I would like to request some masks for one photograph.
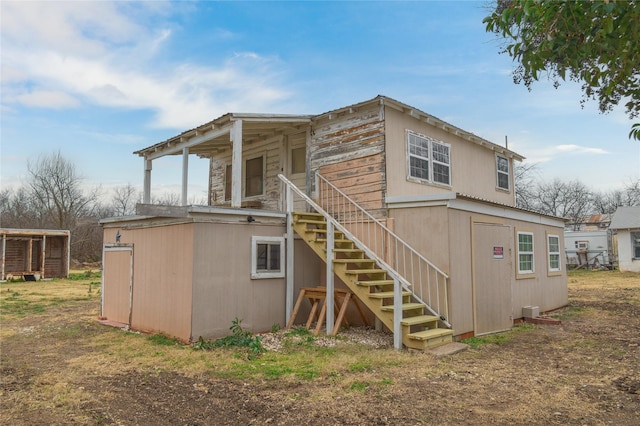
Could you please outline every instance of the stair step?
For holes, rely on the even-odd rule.
[[[320,217],[324,218],[324,217],[321,213],[315,212],[295,212],[292,214],[296,217],[303,217],[307,216],[316,217]]]
[[[402,304],[402,311],[419,309],[424,307],[425,306],[421,303],[406,303]],[[392,305],[386,305],[381,307],[381,310],[385,312],[393,312],[394,310],[394,306]]]
[[[349,253],[358,254],[362,254],[365,252],[359,249],[335,248],[334,249],[333,251],[336,253],[342,253],[351,254]]]
[[[428,315],[421,315],[417,316],[404,318],[401,320],[401,324],[404,325],[410,326],[430,323],[439,320],[438,316]]]
[[[333,260],[335,263],[350,264],[355,264],[368,263],[375,264],[376,262],[375,260],[363,258],[337,258]]]
[[[364,281],[357,281],[356,284],[360,286],[370,286],[368,287],[378,286],[393,285],[395,281],[391,280],[368,280]]]
[[[325,220],[313,219],[297,219],[296,222],[297,223],[309,224],[326,225],[326,221]]]
[[[349,275],[372,274],[377,274],[382,273],[386,274],[386,271],[382,269],[354,269],[352,270],[346,270],[345,273]]]
[[[413,340],[419,340],[423,341],[438,337],[449,335],[453,335],[453,330],[449,329],[439,328],[434,328],[436,329],[431,329],[408,334],[407,337]]]
[[[378,299],[394,298],[394,292],[392,291],[388,291],[390,292],[379,292],[371,293],[367,295],[369,298]],[[402,294],[403,297],[410,296],[414,293],[407,291],[403,291]]]
[[[351,242],[352,244],[352,241],[348,239],[341,239],[335,238],[334,241],[334,243],[347,243]],[[322,243],[328,242],[326,238],[319,238],[314,240],[317,242]]]
[[[305,232],[310,233],[325,234],[327,233],[327,229],[321,228],[315,228],[311,229],[306,229]],[[343,232],[342,232],[338,230],[334,230],[334,234],[338,234],[343,235]]]

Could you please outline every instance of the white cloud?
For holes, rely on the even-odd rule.
[[[599,148],[595,148],[579,146],[574,144],[567,145],[559,145],[551,148],[561,152],[567,152],[575,154],[609,154],[606,150]]]
[[[155,23],[148,28],[136,23],[158,18],[158,11],[137,3],[86,2],[58,3],[2,2],[3,24],[2,32],[3,40],[2,67],[11,71],[2,84],[3,92],[12,94],[3,100],[4,104],[15,102],[30,106],[57,108],[77,106],[80,101],[104,106],[151,110],[156,112],[152,125],[167,128],[184,128],[203,123],[221,114],[238,108],[256,110],[273,109],[274,105],[289,96],[278,70],[280,65],[276,58],[266,58],[254,52],[240,52],[213,65],[197,65],[190,63],[160,62],[162,50],[171,37],[171,29]],[[34,86],[40,88],[36,92],[29,88]],[[131,8],[136,8],[130,18]]]
[[[23,105],[35,107],[59,109],[64,108],[74,108],[80,106],[81,103],[74,97],[66,93],[58,91],[42,90],[22,94],[16,97],[16,102],[17,102]]]

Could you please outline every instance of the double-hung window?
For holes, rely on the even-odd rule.
[[[532,232],[517,232],[518,244],[518,274],[534,274],[534,237]]]
[[[261,195],[264,193],[264,156],[246,160],[245,167],[245,197]]]
[[[632,254],[634,259],[640,259],[640,232],[631,232]]]
[[[557,235],[548,234],[547,237],[548,264],[548,272],[558,272],[561,270],[560,255],[560,237]]]
[[[408,174],[408,179],[423,182],[435,183],[447,185],[451,185],[451,170],[450,145],[445,143],[411,131],[407,131]]]
[[[255,279],[264,278],[279,278],[284,277],[285,273],[283,264],[284,258],[284,237],[265,237],[253,236],[251,250],[251,278]]]
[[[505,190],[509,190],[510,174],[509,160],[507,158],[500,155],[496,155],[497,182],[497,187]]]

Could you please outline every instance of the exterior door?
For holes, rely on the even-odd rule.
[[[288,136],[288,164],[286,168],[287,172],[287,176],[295,186],[306,192],[306,131]],[[294,210],[305,209],[306,203],[298,199],[294,200]]]
[[[509,226],[490,223],[473,223],[473,255],[474,333],[478,335],[507,330],[511,328],[513,323],[511,312],[512,299],[511,284],[512,263],[511,258],[511,230]]]
[[[109,321],[130,325],[132,302],[133,276],[133,246],[117,246],[105,245],[103,250],[103,277],[102,300],[102,317],[104,317]]]

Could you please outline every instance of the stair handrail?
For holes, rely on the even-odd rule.
[[[373,251],[378,259],[382,259],[399,275],[412,286],[412,292],[417,300],[427,306],[429,311],[440,317],[443,323],[450,327],[448,320],[448,300],[447,295],[448,275],[425,257],[384,224],[324,177],[316,171],[316,185],[317,197],[321,206],[324,200],[323,191],[323,185],[333,192],[325,198],[332,201],[322,208],[326,210],[340,222],[337,216],[344,215],[355,216],[356,222],[354,220],[356,231],[360,225],[361,231],[365,228],[365,220],[357,221],[358,217],[365,218],[367,224],[374,224]],[[435,286],[436,310],[432,309],[431,296],[432,290],[429,267],[435,274],[436,282]],[[439,292],[440,288],[439,277],[443,280],[444,316],[440,305],[440,297]],[[364,242],[368,247],[372,247],[371,241],[372,239],[370,227],[366,226],[368,235],[368,242]],[[378,249],[377,229],[381,230],[382,250]],[[422,264],[426,269],[426,281],[425,283],[422,274]],[[419,273],[416,279],[414,260],[416,260]],[[423,293],[425,284],[427,289],[427,298]],[[336,202],[334,197],[336,193],[341,199]],[[407,257],[409,258],[409,269],[406,264]],[[396,250],[389,251],[390,246]],[[402,265],[400,265],[400,257],[402,257]],[[341,207],[343,211],[338,211]]]
[[[354,242],[358,248],[364,251],[370,259],[375,259],[385,269],[393,279],[399,281],[404,289],[410,290],[413,285],[400,273],[377,253],[345,227],[340,221],[335,218],[326,210],[313,200],[282,174],[278,174],[279,179],[290,189],[292,190],[309,205],[320,214],[337,229]],[[315,177],[325,182],[358,209],[400,243],[418,257],[422,259],[439,274],[445,279],[444,285],[445,315],[433,309],[430,304],[426,302],[414,292],[414,297],[426,307],[433,315],[438,316],[447,327],[452,328],[448,320],[447,283],[448,275],[419,253],[387,227],[361,207],[345,194],[329,182],[317,172]],[[315,189],[319,192],[318,184]]]

